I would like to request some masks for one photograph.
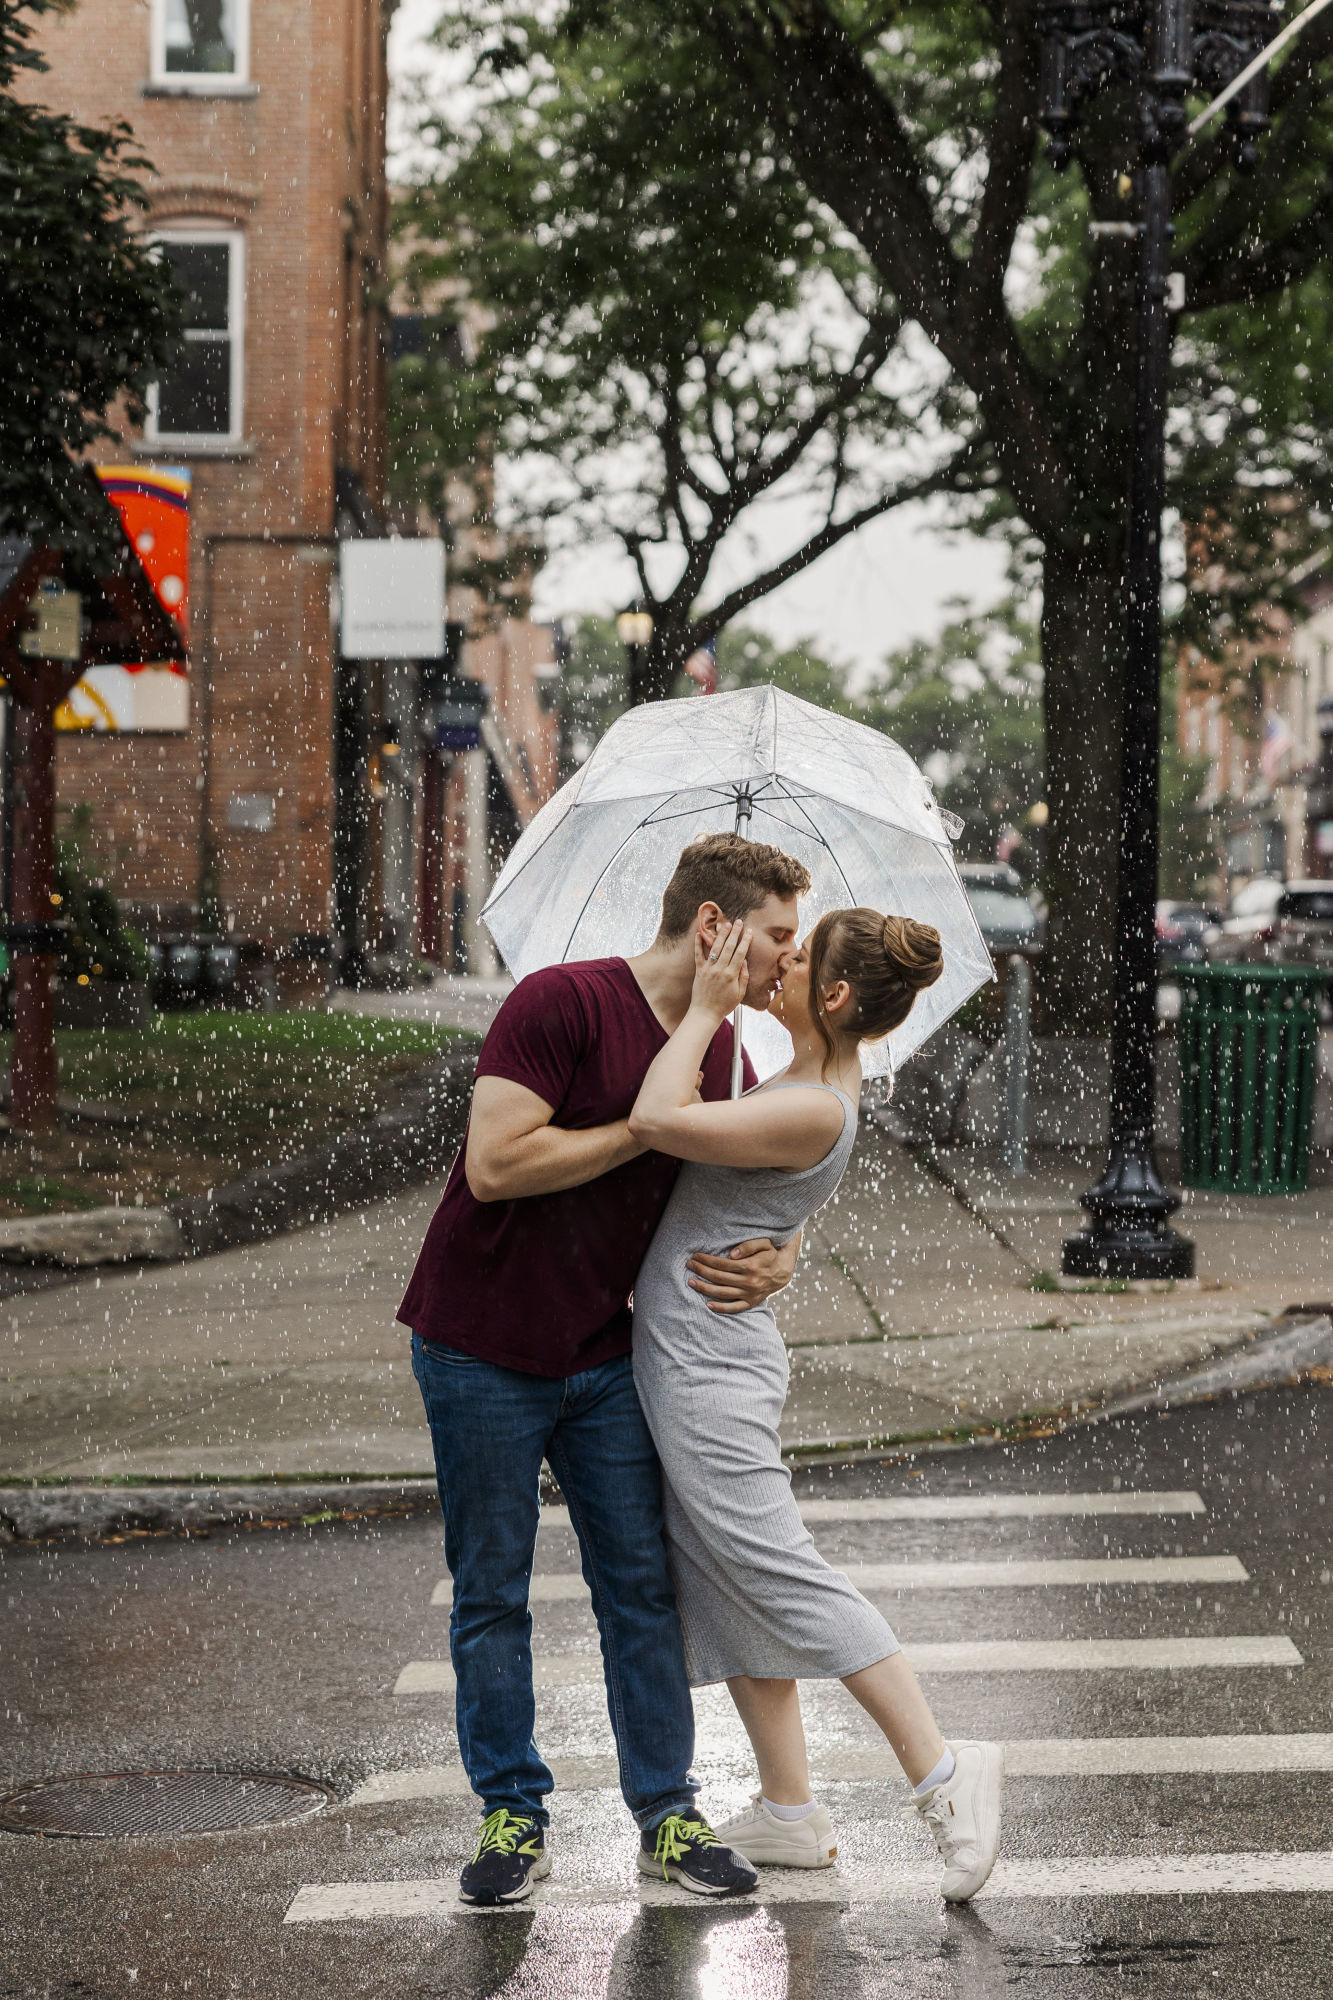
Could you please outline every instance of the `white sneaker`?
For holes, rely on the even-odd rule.
[[[755,1793],[747,1810],[714,1828],[719,1838],[754,1864],[807,1868],[830,1867],[837,1855],[836,1841],[828,1811],[819,1805],[799,1820],[778,1819],[765,1805],[761,1793]]]
[[[949,1743],[957,1761],[953,1776],[913,1802],[930,1829],[945,1865],[941,1891],[945,1901],[966,1902],[982,1887],[994,1866],[999,1846],[1003,1781],[1003,1753],[1000,1745],[977,1742]]]

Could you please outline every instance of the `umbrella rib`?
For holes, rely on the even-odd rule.
[[[824,847],[843,882],[849,898],[855,903],[854,893],[834,849],[816,825],[810,814],[806,811],[800,798],[784,789],[784,795],[796,808],[808,825],[812,837]]]
[[[567,952],[588,907],[619,855],[630,843],[633,838],[652,818],[651,814],[636,823],[629,829],[592,884],[573,923],[569,927],[566,946],[561,955],[561,962],[567,962]]]

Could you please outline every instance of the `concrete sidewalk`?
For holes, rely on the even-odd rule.
[[[1200,1279],[1169,1291],[1060,1291],[1050,1278],[1093,1163],[1045,1155],[1031,1178],[1015,1182],[975,1149],[932,1157],[911,1151],[868,1117],[840,1195],[810,1228],[796,1282],[778,1304],[793,1376],[783,1437],[801,1455],[960,1434],[1113,1398],[1243,1343],[1289,1306],[1323,1305],[1333,1291],[1333,1186],[1280,1202],[1192,1197],[1182,1218],[1199,1245]],[[326,1224],[191,1263],[87,1278],[0,1304],[4,1367],[0,1382],[0,1478],[16,1480],[228,1481],[428,1475],[431,1453],[395,1310],[439,1190],[427,1186]]]

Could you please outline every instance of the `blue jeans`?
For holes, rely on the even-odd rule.
[[[429,1418],[453,1589],[450,1643],[457,1688],[457,1728],[462,1762],[486,1812],[502,1807],[548,1822],[545,1802],[555,1783],[535,1744],[529,1589],[539,1518],[539,1474],[545,1457],[569,1506],[600,1635],[610,1719],[617,1747],[622,1794],[640,1827],[648,1828],[693,1802],[694,1721],[681,1633],[664,1545],[660,1466],[634,1388],[628,1356],[564,1379],[543,1378],[493,1365],[413,1334],[411,1360]]]

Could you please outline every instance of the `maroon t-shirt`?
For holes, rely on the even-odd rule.
[[[558,1379],[630,1352],[632,1321],[628,1303],[640,1265],[669,1198],[680,1163],[651,1151],[581,1186],[549,1194],[483,1204],[474,1199],[465,1176],[466,1134],[396,1317],[424,1337],[519,1371]],[[569,1129],[589,1129],[629,1115],[647,1069],[668,1038],[626,962],[616,957],[549,968],[526,977],[506,999],[482,1045],[476,1075],[507,1077],[554,1106],[553,1124]],[[716,1101],[729,1095],[731,1024],[723,1022],[705,1057],[702,1096]],[[745,1086],[756,1080],[746,1057]]]

